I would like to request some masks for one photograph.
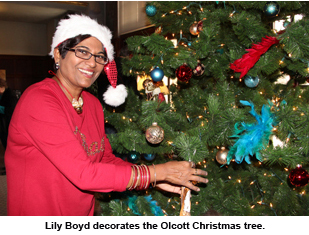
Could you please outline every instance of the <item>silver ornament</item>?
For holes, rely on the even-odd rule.
[[[146,131],[145,136],[148,142],[150,142],[152,144],[157,144],[161,142],[164,138],[164,131],[160,126],[159,127],[155,121]]]

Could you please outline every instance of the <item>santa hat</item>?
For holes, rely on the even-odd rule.
[[[118,106],[122,104],[127,96],[127,91],[124,85],[121,84],[117,86],[117,71],[116,64],[114,60],[114,48],[111,42],[112,34],[110,30],[105,26],[101,25],[95,20],[87,16],[83,15],[69,15],[69,18],[60,20],[53,37],[50,54],[53,58],[54,49],[66,40],[77,36],[82,34],[83,35],[88,34],[98,39],[103,45],[106,51],[109,62],[104,66],[104,70],[106,74],[111,85],[103,95],[103,98],[106,104],[113,106]]]

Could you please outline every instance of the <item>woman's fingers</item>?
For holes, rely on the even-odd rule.
[[[181,194],[181,188],[182,187],[173,185],[166,183],[158,183],[156,187],[162,190],[167,191],[173,193]]]
[[[208,172],[200,169],[195,168],[194,170],[193,168],[192,174],[195,175],[200,175],[207,176],[208,174]]]
[[[208,183],[208,179],[204,178],[209,174],[205,171],[201,169],[193,168],[191,167],[195,167],[195,163],[186,161],[179,162],[175,161],[171,161],[164,164],[163,163],[164,167],[163,166],[162,170],[166,176],[163,181],[167,181],[173,184],[180,185],[184,186],[196,191],[199,191],[198,187],[192,184],[194,183],[191,182]]]

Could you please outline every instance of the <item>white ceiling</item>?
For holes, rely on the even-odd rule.
[[[68,11],[85,12],[88,6],[88,2],[84,1],[84,2],[78,1],[80,2],[74,1],[0,1],[0,20],[9,21],[14,21],[32,23],[43,23],[55,18],[59,17],[63,15]]]

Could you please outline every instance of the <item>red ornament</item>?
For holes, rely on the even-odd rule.
[[[199,21],[197,25],[197,29],[199,33],[202,31],[203,31],[203,21]]]
[[[176,77],[177,77],[179,81],[183,82],[187,82],[191,79],[192,75],[192,69],[188,66],[185,64],[181,65],[176,71]]]
[[[159,93],[158,98],[158,102],[161,103],[166,100],[165,99],[165,98],[163,93]]]
[[[292,185],[296,186],[297,187],[301,187],[307,185],[309,181],[309,176],[308,172],[304,169],[303,169],[301,165],[297,165],[297,167],[293,170],[291,171],[289,175],[289,179]]]

